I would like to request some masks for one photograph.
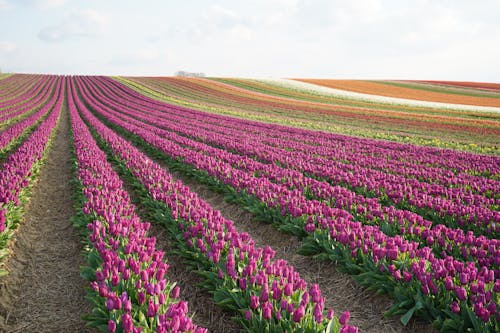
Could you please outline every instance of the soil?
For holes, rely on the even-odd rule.
[[[6,266],[10,273],[0,280],[0,332],[95,332],[85,327],[85,322],[80,316],[91,312],[91,305],[85,298],[85,289],[86,283],[80,276],[80,266],[85,264],[81,255],[82,246],[79,235],[69,222],[74,213],[70,181],[72,177],[68,110],[64,109],[58,128],[45,164],[41,170],[39,180],[33,187],[32,197],[26,209],[24,220],[20,225],[10,246],[11,254]]]

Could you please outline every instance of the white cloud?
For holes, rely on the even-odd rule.
[[[93,37],[101,35],[106,29],[108,25],[108,19],[98,11],[89,9],[73,11],[64,18],[62,22],[56,25],[46,27],[40,30],[38,37],[43,40],[49,42],[56,42],[83,37]]]
[[[6,0],[0,0],[0,11],[3,10],[5,10],[11,8],[11,4]]]
[[[339,1],[333,2],[332,9],[332,22],[334,25],[351,26],[355,22],[355,24],[375,22],[383,15],[382,7],[379,0],[375,0],[353,1],[345,0],[343,1]]]
[[[212,5],[204,12],[193,20],[193,24],[188,26],[185,30],[185,34],[190,41],[198,43],[202,42],[237,41],[251,40],[253,37],[253,22],[248,18],[231,9],[218,5]]]
[[[114,54],[110,61],[108,65],[128,66],[132,66],[143,63],[152,62],[158,61],[166,56],[166,52],[157,48],[153,47],[143,47],[139,48],[120,50]]]
[[[254,13],[253,20],[254,21],[259,23],[259,25],[272,29],[284,26],[285,24],[289,24],[291,18],[299,12],[299,0],[267,0],[263,5],[258,14]]]
[[[46,9],[63,6],[63,5],[67,3],[67,0],[17,0],[17,3],[23,4],[24,5],[31,6],[42,9]]]
[[[500,56],[500,27],[498,16],[500,5],[499,0],[483,0],[481,6],[470,0],[426,0],[401,1],[393,0],[255,0],[251,2],[226,0],[173,2],[160,0],[150,1],[148,6],[140,6],[131,1],[91,1],[94,11],[84,11],[78,8],[88,1],[40,0],[0,0],[0,31],[8,32],[8,36],[0,36],[0,59],[3,67],[19,71],[66,73],[155,74],[171,74],[181,69],[210,75],[284,77],[406,78],[467,79],[499,80],[500,72],[495,65]]]
[[[0,41],[0,53],[8,53],[14,51],[16,48],[17,47],[15,43],[8,41]]]

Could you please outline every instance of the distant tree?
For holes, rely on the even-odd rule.
[[[201,72],[189,72],[181,70],[175,73],[176,76],[181,77],[205,77],[205,74]]]

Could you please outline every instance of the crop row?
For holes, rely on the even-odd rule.
[[[457,112],[446,109],[412,108],[404,107],[402,112],[389,111],[392,107],[382,106],[371,110],[334,105],[329,111],[325,110],[328,105],[323,102],[322,107],[311,108],[311,103],[305,104],[298,100],[295,93],[298,90],[311,96],[310,91],[265,80],[163,78],[118,78],[117,80],[137,91],[158,100],[202,110],[212,113],[223,114],[245,119],[251,119],[265,122],[357,136],[375,138],[420,145],[444,147],[480,152],[499,153],[494,137],[499,134],[496,123],[489,112],[480,115],[476,112]],[[276,107],[271,103],[262,103],[262,99],[276,98],[273,91],[277,86],[289,101]],[[231,95],[252,97],[256,100],[233,103]],[[215,100],[208,100],[203,92],[206,87],[213,89],[210,93]],[[181,92],[176,91],[180,81],[190,86],[181,88]],[[261,86],[257,93],[253,91],[256,86]],[[224,97],[220,96],[220,90],[224,90]],[[368,103],[368,108],[374,107],[373,103]],[[228,95],[225,90],[231,90]]]
[[[374,140],[314,131],[302,130],[302,129],[262,123],[201,112],[163,103],[146,97],[134,92],[134,99],[143,105],[171,112],[179,112],[188,117],[202,116],[206,122],[213,122],[230,127],[244,127],[248,130],[253,130],[261,133],[265,132],[267,137],[280,137],[287,140],[292,139],[300,143],[304,142],[314,146],[317,150],[321,148],[332,153],[336,152],[354,154],[354,160],[348,162],[356,162],[359,158],[358,154],[364,154],[368,157],[376,156],[393,161],[403,162],[408,166],[418,165],[425,169],[429,166],[438,167],[456,173],[479,172],[487,172],[498,173],[499,166],[497,158],[492,156],[478,155],[447,149],[439,149],[379,140]],[[117,91],[122,90],[118,85],[108,78],[98,78],[116,87]],[[343,155],[341,160],[345,159]]]
[[[52,94],[52,96],[45,104],[44,100],[38,102],[38,104],[33,105],[34,112],[25,118],[13,124],[2,132],[0,138],[0,157],[12,147],[16,145],[22,138],[26,134],[39,123],[54,106],[57,103],[60,96],[54,92],[56,85],[55,79],[52,84],[48,85],[52,88],[47,90],[46,99]]]
[[[49,77],[45,78],[41,78],[37,85],[32,89],[31,89],[25,94],[30,96],[25,96],[26,100],[18,104],[10,104],[10,107],[0,111],[0,123],[4,127],[28,115],[49,99],[54,90],[54,86],[57,81],[56,77]]]
[[[45,118],[23,143],[3,161],[0,167],[0,260],[4,258],[8,253],[7,245],[22,218],[24,205],[27,201],[29,196],[30,187],[37,178],[39,169],[49,146],[51,137],[58,122],[64,96],[64,80],[59,78],[54,94],[56,99],[55,103],[51,108],[49,116]],[[7,274],[6,270],[0,270],[0,275]],[[1,132],[1,136],[9,133]]]
[[[73,91],[71,83],[68,95],[68,103],[71,119],[76,175],[79,185],[79,203],[82,213],[73,221],[87,237],[88,249],[85,254],[88,264],[81,274],[92,282],[89,298],[94,304],[93,314],[87,317],[88,325],[112,332],[205,332],[207,331],[194,325],[188,315],[188,303],[179,299],[179,289],[168,277],[168,265],[163,259],[164,253],[155,249],[156,238],[146,236],[151,224],[140,221],[119,177],[106,160],[106,154],[100,150],[78,114],[73,99]]]
[[[246,195],[263,203],[260,207],[276,217],[276,212],[283,217],[282,222],[292,224],[291,228],[304,227],[310,234],[305,240],[306,247],[315,252],[324,252],[330,258],[341,262],[352,271],[357,271],[358,278],[364,284],[373,286],[394,294],[397,299],[396,311],[404,311],[406,320],[415,312],[425,317],[435,319],[442,329],[472,327],[483,330],[498,328],[498,311],[496,301],[500,282],[494,278],[494,271],[484,267],[478,269],[474,262],[464,263],[449,256],[437,258],[427,246],[419,247],[418,243],[410,242],[399,236],[388,236],[375,226],[367,226],[351,220],[338,210],[326,207],[321,210],[310,206],[315,202],[311,200],[297,201],[297,193],[285,189],[263,178],[258,178],[247,172],[237,172],[227,163],[220,161],[214,157],[190,150],[110,114],[102,109],[108,108],[91,96],[86,94],[80,83],[82,95],[92,108],[113,123],[127,129],[172,158],[194,165],[196,169],[204,171],[211,177],[216,177],[231,187],[242,197]],[[103,84],[94,79],[93,84],[100,88]],[[301,214],[295,214],[298,205],[302,210]]]
[[[212,116],[198,112],[193,115],[189,110],[163,108],[164,116],[172,120],[192,120],[192,125],[182,125],[195,131],[197,126],[209,133],[208,139],[221,137],[232,138],[235,143],[260,142],[267,155],[266,162],[280,162],[286,166],[328,181],[335,185],[340,184],[356,191],[379,197],[382,202],[418,212],[437,223],[454,224],[467,230],[497,234],[500,228],[495,222],[500,221],[500,214],[498,210],[500,198],[489,198],[479,194],[475,194],[470,191],[470,185],[465,184],[465,188],[450,188],[442,184],[431,184],[415,179],[409,179],[395,174],[398,169],[392,166],[392,160],[385,160],[385,164],[391,168],[392,172],[388,174],[359,164],[368,163],[368,158],[364,153],[376,155],[387,154],[386,149],[377,154],[377,148],[356,145],[356,138],[352,142],[343,140],[336,146],[330,149],[324,139],[318,138],[314,145],[306,145],[296,141],[311,140],[308,136],[292,132],[290,136],[270,128],[252,128],[247,122],[231,119],[212,119]],[[500,183],[483,177],[476,177],[473,184],[482,192],[493,196]],[[498,159],[482,157],[489,161],[491,174],[498,174],[500,166]],[[455,152],[455,159],[466,159],[463,153]],[[428,174],[420,176],[425,179],[432,178],[435,172]],[[119,105],[121,98],[126,98],[121,95],[119,99],[115,98],[115,103]],[[290,158],[301,163],[286,163]],[[412,156],[400,156],[395,160],[410,158]],[[450,169],[439,169],[450,174]],[[468,154],[470,159],[474,159],[474,155]],[[281,161],[276,161],[276,157],[281,157]],[[466,173],[463,178],[471,178]],[[380,165],[380,160],[374,165]],[[268,141],[274,142],[269,146]],[[460,178],[457,183],[463,182]]]
[[[166,225],[181,251],[197,268],[205,278],[205,287],[212,291],[217,302],[239,314],[238,319],[246,329],[253,332],[317,332],[325,330],[329,332],[356,332],[356,328],[348,325],[349,313],[345,313],[339,318],[324,308],[324,300],[317,285],[308,286],[295,270],[283,260],[273,260],[275,253],[270,247],[258,248],[248,234],[238,232],[234,227],[232,221],[226,219],[181,183],[173,180],[171,175],[135,148],[128,142],[100,123],[86,108],[83,102],[76,101],[77,106],[92,127],[102,138],[111,151],[136,180],[136,186],[142,189],[142,194],[149,199],[149,205],[159,219]]]
[[[19,103],[24,103],[28,101],[35,96],[29,92],[35,88],[33,87],[39,86],[43,81],[42,76],[32,75],[17,75],[15,76],[11,76],[8,80],[4,80],[0,81],[1,92],[0,93],[0,109],[2,110],[11,108]]]
[[[464,233],[462,229],[455,229],[440,225],[434,226],[416,213],[393,208],[381,206],[376,199],[367,199],[342,187],[335,186],[306,177],[301,173],[272,164],[262,164],[249,157],[281,162],[281,164],[292,165],[300,164],[303,159],[292,159],[285,150],[279,154],[270,152],[255,139],[239,145],[238,140],[225,137],[221,133],[214,134],[203,130],[205,124],[198,122],[193,125],[180,123],[181,120],[173,115],[159,118],[158,113],[153,110],[136,107],[132,112],[122,109],[118,112],[109,111],[115,116],[178,144],[183,147],[210,156],[215,156],[223,162],[228,163],[225,167],[233,174],[236,169],[251,173],[257,179],[267,178],[274,183],[282,184],[282,187],[274,187],[278,192],[300,190],[301,194],[296,193],[296,199],[303,204],[297,206],[294,215],[301,216],[301,210],[306,211],[315,205],[319,205],[318,211],[324,210],[324,206],[316,202],[310,203],[304,198],[311,197],[321,200],[332,207],[346,210],[351,214],[343,214],[338,216],[359,220],[366,224],[377,224],[387,235],[402,234],[405,238],[432,246],[436,255],[447,253],[459,258],[476,261],[479,267],[484,266],[495,269],[500,263],[500,250],[499,241],[495,239],[487,239],[483,236],[477,237],[470,233]],[[215,148],[176,134],[181,133],[204,142],[209,142],[240,153],[236,155],[222,149]],[[100,100],[115,108],[120,108],[120,105],[94,90],[95,96]],[[141,118],[142,122],[130,117],[124,117],[125,113],[137,118]],[[495,275],[500,277],[500,270]]]

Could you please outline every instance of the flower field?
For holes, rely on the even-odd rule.
[[[416,101],[409,99],[396,99],[374,94],[380,91],[374,91],[370,94],[359,94],[349,91],[349,85],[343,90],[329,88],[292,80],[269,80],[217,78],[212,79],[192,78],[135,78],[117,77],[116,79],[133,89],[150,97],[166,102],[219,114],[301,128],[408,143],[446,148],[451,148],[481,153],[493,153],[498,155],[498,145],[500,108]],[[387,92],[393,92],[393,85],[379,84]],[[421,91],[414,89],[406,89],[414,95],[422,96]]]
[[[347,80],[315,80],[299,79],[299,81],[311,83],[334,88],[338,88],[358,92],[393,97],[399,97],[420,100],[461,104],[498,107],[500,106],[500,97],[498,85],[492,84],[468,84],[465,82],[452,83],[452,82],[428,81],[369,81]]]
[[[17,239],[29,233],[23,227],[34,218],[36,186],[44,186],[40,174],[52,172],[46,163],[56,150],[71,162],[64,168],[73,180],[65,185],[73,194],[70,220],[56,221],[78,235],[83,262],[79,271],[86,297],[75,301],[91,307],[67,320],[73,330],[95,332],[358,332],[387,330],[397,332],[500,332],[500,137],[500,114],[490,110],[428,107],[342,97],[272,80],[107,77],[103,76],[61,76],[14,74],[0,79],[0,331],[20,331],[34,317],[25,316],[10,299],[32,297],[11,286],[20,284],[16,252],[22,250]],[[460,82],[395,81],[376,83],[397,97],[414,98],[401,92],[424,90],[436,98],[445,94],[449,99],[431,101],[494,107],[498,86]],[[343,273],[346,288],[361,288],[355,299],[365,305],[388,300],[375,316],[395,318],[383,328],[366,322],[352,299],[329,299],[338,292],[327,279],[312,280],[308,267],[294,266],[293,256],[303,257]],[[206,192],[228,203],[233,210],[252,217],[253,231],[242,231],[240,221],[204,199]],[[280,238],[297,241],[297,253],[282,255]],[[259,231],[271,225],[278,236],[263,243]],[[196,276],[197,283],[182,280],[177,263]],[[213,314],[208,304],[197,304],[203,292],[222,315]],[[42,214],[50,214],[61,205],[50,201],[42,205]],[[64,279],[57,265],[44,278]],[[64,290],[47,290],[47,297],[67,297]],[[344,89],[355,91],[366,83],[354,81]],[[47,320],[38,331],[57,331]],[[198,184],[207,190],[198,194]],[[58,148],[63,140],[69,148]],[[43,287],[36,297],[43,298]]]

